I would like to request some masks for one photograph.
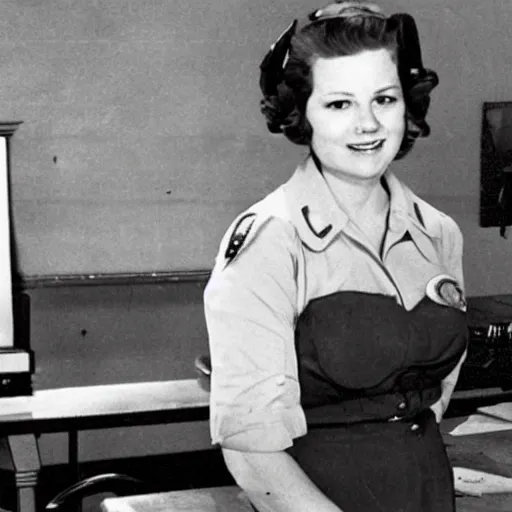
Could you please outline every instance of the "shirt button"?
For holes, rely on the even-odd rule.
[[[415,432],[419,430],[420,426],[417,424],[415,423],[411,425],[410,430],[413,432]]]
[[[283,386],[285,383],[285,377],[284,375],[280,375],[276,377],[276,384],[279,386]]]

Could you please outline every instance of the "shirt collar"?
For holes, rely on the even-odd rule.
[[[284,190],[288,208],[293,222],[303,243],[314,251],[323,251],[348,223],[348,217],[338,206],[324,178],[311,157],[309,157],[300,164],[290,179],[284,186]]]
[[[407,232],[420,253],[421,252],[425,258],[433,263],[438,264],[439,260],[437,246],[433,240],[441,237],[440,226],[438,221],[438,217],[431,214],[431,207],[427,205],[411,192],[412,191],[402,183],[391,172],[387,171],[385,175],[386,182],[390,191],[391,201],[388,227],[391,234],[392,239],[397,240],[402,239]]]
[[[393,231],[409,230],[412,236],[416,233],[421,233],[430,238],[440,238],[441,234],[439,228],[438,223],[433,220],[430,214],[430,207],[425,207],[425,203],[421,200],[391,172],[387,171],[385,174],[385,179],[389,189],[391,198],[390,205],[390,211],[389,228]]]
[[[314,251],[323,251],[347,225],[349,221],[347,214],[339,207],[323,176],[316,166],[312,158],[308,156],[297,168],[295,172],[284,186],[284,191],[288,208],[293,222],[303,243]],[[399,234],[408,231],[414,239],[427,237],[436,239],[439,235],[435,227],[426,222],[425,216],[411,191],[396,178],[391,172],[387,170],[385,177],[391,197],[390,208],[389,229],[393,232]]]

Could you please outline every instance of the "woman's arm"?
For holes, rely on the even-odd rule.
[[[447,283],[441,286],[439,291],[444,300],[451,306],[466,311],[467,307],[466,300],[464,294],[464,283],[462,263],[463,240],[461,230],[454,221],[450,219],[448,223],[448,242],[446,245],[448,252],[446,259],[446,265],[453,277],[455,277],[455,283]],[[441,384],[442,393],[440,399],[430,407],[435,413],[437,422],[440,422],[448,406],[460,373],[461,367],[467,356],[467,349],[465,350],[456,367],[443,380]]]
[[[339,512],[342,511],[317,488],[291,456],[284,451],[268,452],[244,452],[227,449],[222,449],[226,464],[238,485],[242,488],[259,512]]]
[[[213,443],[222,448],[228,469],[259,512],[341,512],[338,508],[322,493],[286,451],[296,438],[307,433],[306,419],[300,403],[300,389],[297,372],[294,331],[298,307],[299,241],[293,226],[278,219],[271,219],[258,230],[251,230],[253,238],[242,253],[224,264],[225,247],[221,247],[219,262],[205,293],[205,308],[212,364],[210,423]]]
[[[461,367],[467,355],[467,349],[463,354],[457,365],[447,377],[445,377],[441,383],[442,394],[438,401],[431,406],[432,409],[436,417],[436,421],[440,423],[445,412],[448,406],[455,387],[457,382]]]

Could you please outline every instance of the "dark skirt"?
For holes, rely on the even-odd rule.
[[[305,436],[296,440],[289,452],[320,490],[345,512],[455,512],[455,501],[453,475],[442,438],[433,413],[427,410],[411,421],[364,423],[340,426],[333,425],[310,428]]]

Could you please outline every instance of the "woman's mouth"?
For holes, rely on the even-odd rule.
[[[347,147],[352,151],[360,153],[372,153],[377,151],[381,149],[386,139],[379,139],[370,142],[354,144],[347,144]]]

